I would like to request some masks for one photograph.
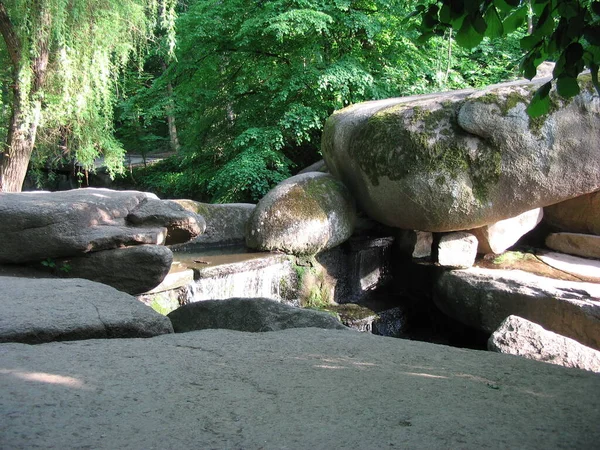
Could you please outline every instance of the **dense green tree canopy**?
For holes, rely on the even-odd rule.
[[[320,136],[324,121],[335,110],[355,102],[498,82],[515,75],[518,40],[494,41],[487,39],[471,52],[456,49],[450,32],[421,44],[414,42],[418,35],[406,18],[416,7],[417,1],[349,0],[274,0],[248,3],[242,0],[222,2],[194,0],[177,21],[178,38],[177,59],[144,89],[135,89],[122,104],[121,131],[129,118],[138,128],[140,113],[148,126],[154,118],[164,118],[166,106],[173,100],[183,152],[165,164],[145,171],[146,187],[171,196],[189,196],[216,201],[256,201],[275,183],[288,176],[294,170],[319,158]],[[173,88],[173,98],[165,95],[169,82]]]

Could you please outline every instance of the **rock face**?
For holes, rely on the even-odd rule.
[[[356,213],[353,200],[344,185],[328,174],[312,172],[292,177],[282,182],[273,189],[259,202],[248,223],[246,235],[246,243],[248,247],[263,250],[276,250],[298,255],[314,254],[339,245],[350,237],[354,228]]]
[[[562,231],[600,235],[600,190],[595,192],[564,201],[544,208],[546,222]]]
[[[250,332],[259,332],[276,331],[291,328],[307,328],[348,329],[335,318],[327,313],[313,310],[297,308],[279,303],[273,300],[258,298],[254,299],[240,298],[234,298],[225,300],[211,300],[193,303],[183,306],[168,314],[176,333],[207,329],[226,329]]]
[[[429,258],[432,254],[433,234],[429,232],[425,232],[409,230],[398,230],[395,235],[395,244],[401,254],[417,259],[422,258]]]
[[[472,234],[465,232],[456,232],[442,236],[438,245],[438,261],[441,266],[445,267],[461,269],[468,268],[474,264],[477,254],[478,242],[476,237]]]
[[[600,260],[583,258],[562,253],[538,251],[536,257],[547,265],[566,273],[571,274],[581,281],[585,281],[593,283],[600,283]]]
[[[173,254],[168,247],[154,245],[142,245],[90,253],[84,256],[68,259],[69,269],[67,273],[69,277],[84,278],[106,284],[124,292],[134,295],[148,291],[160,284],[169,272],[173,259]]]
[[[208,330],[143,339],[96,340],[31,346],[20,344],[1,344],[0,399],[2,406],[2,446],[9,449],[54,448],[150,449],[160,444],[160,448],[245,449],[345,449],[361,447],[360,441],[374,448],[443,449],[505,449],[596,448],[600,438],[599,416],[600,382],[599,375],[491,352],[473,351],[361,333],[313,329],[289,329],[273,333],[243,333],[227,330]]]
[[[499,328],[492,334],[488,342],[488,349],[496,352],[515,355],[539,361],[596,372],[600,372],[600,352],[581,344],[576,341],[546,330],[542,327],[532,322],[517,316],[511,315],[503,321]]]
[[[187,210],[176,202],[172,201],[166,201],[149,198],[127,216],[127,221],[136,226],[162,226],[167,228],[167,234],[165,244],[170,245],[187,242],[205,232],[206,225],[204,218]]]
[[[204,233],[194,239],[191,243],[215,244],[226,245],[244,242],[246,225],[250,217],[256,206],[252,204],[210,204],[202,203],[191,200],[174,200],[187,210],[201,215],[206,220],[206,229]]]
[[[594,284],[555,280],[530,274],[517,270],[500,270],[475,268],[444,272],[437,281],[434,288],[434,302],[446,314],[467,325],[488,333],[494,332],[509,315],[516,315],[539,324],[546,329],[570,338],[595,349],[600,349],[600,285]]]
[[[163,244],[167,238],[167,229],[177,229],[176,222],[187,216],[185,227],[189,234],[192,221],[196,220],[197,224],[196,230],[201,229],[201,218],[197,216],[191,217],[190,213],[172,210],[170,207],[163,207],[160,213],[152,214],[145,205],[150,201],[156,212],[158,199],[152,194],[133,191],[114,191],[106,189],[87,188],[60,192],[0,193],[0,263],[22,263],[46,259],[79,256],[86,253],[139,244]],[[173,213],[173,219],[167,216],[170,209]]]
[[[133,297],[108,286],[87,280],[46,278],[36,279],[5,276],[0,277],[0,342],[19,342],[34,344],[53,341],[104,338],[148,337],[174,332],[169,320],[138,301]]]
[[[536,227],[543,217],[543,208],[535,208],[537,209],[525,212],[515,217],[502,220],[493,224],[469,231],[476,236],[478,240],[478,253],[486,254],[491,253],[500,254],[516,243],[522,236]]]
[[[576,233],[551,233],[546,239],[546,246],[554,250],[564,253],[591,258],[600,259],[600,236],[596,235],[591,235]],[[600,279],[600,272],[598,276]]]
[[[495,86],[482,91],[470,90],[369,102],[351,106],[333,114],[325,125],[322,149],[325,161],[332,174],[344,182],[357,200],[358,206],[370,216],[384,224],[401,228],[440,232],[470,229],[488,225],[524,212],[597,190],[600,186],[600,149],[596,144],[600,138],[600,102],[587,81],[581,80],[587,87],[576,97],[564,104],[552,93],[553,112],[545,119],[530,119],[526,112],[526,106],[540,83],[513,83]]]

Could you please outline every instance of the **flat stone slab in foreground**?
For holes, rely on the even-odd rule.
[[[158,448],[269,449],[427,448],[504,449],[595,448],[600,439],[600,375],[491,352],[472,351],[338,330],[297,329],[258,334],[221,330],[208,330],[143,339],[94,340],[37,345],[0,344],[0,407],[3,419],[0,423],[1,446],[12,449],[47,448],[142,449]]]
[[[0,342],[20,342],[33,344],[54,341],[103,338],[149,337],[166,333],[172,333],[173,329],[169,319],[159,314],[130,295],[103,284],[81,279],[33,278],[23,278],[0,275]]]

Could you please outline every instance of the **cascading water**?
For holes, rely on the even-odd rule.
[[[285,257],[278,255],[269,255],[262,258],[249,261],[204,268],[198,271],[199,277],[194,283],[194,296],[192,301],[199,301],[213,299],[224,299],[237,297],[242,298],[268,298],[280,301],[284,300],[286,287],[294,272],[290,261]]]

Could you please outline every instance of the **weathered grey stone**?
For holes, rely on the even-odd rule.
[[[584,77],[581,82],[588,87],[570,101],[562,101],[552,93],[554,112],[543,118],[530,119],[526,112],[526,107],[541,82],[533,83],[518,82],[495,86],[482,91],[469,90],[368,102],[351,106],[335,113],[328,120],[324,129],[322,151],[330,172],[346,184],[356,199],[360,209],[382,223],[400,228],[442,232],[470,229],[488,225],[533,209],[597,190],[600,186],[600,149],[596,144],[600,139],[600,100]]]
[[[600,283],[600,261],[560,253],[552,252],[538,251],[536,256],[543,262],[548,265],[563,272],[573,275],[579,279],[594,283]]]
[[[531,274],[518,270],[499,270],[474,267],[470,269],[444,272],[436,282],[434,288],[434,301],[443,312],[465,324],[488,333],[494,332],[509,315],[516,315],[539,324],[548,330],[571,338],[583,344],[600,350],[600,285],[589,283],[556,280]]]
[[[361,333],[314,329],[289,329],[273,333],[243,333],[227,330],[209,330],[161,336],[149,339],[113,339],[37,345],[1,344],[0,399],[2,406],[2,446],[10,449],[53,448],[144,449],[156,448],[249,449],[347,449],[367,446],[375,448],[446,449],[592,449],[600,442],[599,412],[600,380],[599,375],[491,352],[473,351]]]
[[[438,262],[441,266],[445,267],[462,269],[471,267],[474,263],[476,258],[478,245],[477,238],[472,234],[465,232],[456,232],[442,236],[438,245]]]
[[[138,226],[159,226],[167,228],[167,235],[165,244],[169,245],[187,242],[200,235],[205,231],[206,227],[205,221],[202,216],[186,210],[184,207],[173,201],[169,201],[154,199],[147,199],[127,215],[127,221],[132,224]]]
[[[408,230],[398,230],[395,235],[395,240],[397,248],[399,249],[400,253],[413,258],[426,258],[431,257],[432,253],[433,239],[433,235],[431,232],[427,232]]]
[[[600,259],[600,236],[576,233],[551,233],[546,239],[545,243],[547,247],[560,252],[590,258],[595,258]],[[600,278],[600,271],[599,269],[598,277]]]
[[[348,329],[332,315],[324,312],[293,307],[269,299],[259,298],[252,299],[244,298],[234,298],[225,300],[211,300],[192,303],[183,306],[168,314],[176,333],[207,329],[228,329],[240,331],[257,332],[277,331],[289,328],[306,328],[311,327],[333,329]]]
[[[21,277],[0,276],[0,342],[20,342],[32,344],[52,341],[103,338],[148,337],[173,332],[170,321],[135,299],[131,296],[105,285],[82,279],[31,278]]]
[[[530,359],[567,367],[571,367],[600,373],[600,352],[589,347],[583,345],[574,340],[549,331],[537,324],[517,316],[511,315],[504,320],[499,327],[490,337],[488,343],[488,349],[496,352],[520,356]]]
[[[320,160],[303,169],[298,172],[298,174],[301,174],[311,172],[319,172],[328,173],[328,169],[326,165],[324,160]]]
[[[173,200],[186,209],[202,216],[206,222],[206,229],[204,233],[193,240],[191,244],[203,243],[208,244],[228,245],[238,243],[243,243],[245,239],[245,228],[250,216],[257,205],[249,204],[210,204],[202,203],[190,200]]]
[[[91,251],[95,251],[139,243],[160,243],[164,240],[164,228],[143,228],[131,229],[125,226],[127,214],[149,198],[156,198],[153,194],[131,191],[116,191],[88,188],[61,192],[52,192],[0,193],[0,263],[19,263],[44,259],[78,255]]]
[[[114,191],[106,189],[87,188],[61,192],[0,193],[0,263],[19,263],[43,260],[49,258],[75,257],[87,253],[140,244],[152,244],[161,245],[166,242],[169,227],[172,234],[171,240],[177,241],[193,235],[202,229],[202,219],[180,209],[177,205],[159,200],[152,194],[133,191]]]
[[[548,206],[544,208],[545,221],[554,227],[566,232],[585,233],[600,235],[600,190],[598,191]]]
[[[106,284],[129,294],[139,294],[151,290],[160,284],[169,272],[173,258],[173,254],[169,248],[163,246],[149,245],[141,245],[90,253],[81,257],[72,258],[68,260],[70,268],[66,274],[70,277],[84,278]]]
[[[292,177],[282,182],[273,189],[259,202],[248,223],[246,235],[246,243],[248,247],[263,250],[276,250],[298,255],[315,254],[341,244],[351,236],[354,228],[356,213],[353,200],[343,184],[328,174],[312,172]]]
[[[478,253],[482,253],[486,254],[491,253],[500,254],[516,243],[522,236],[536,227],[543,217],[543,208],[537,208],[518,215],[516,217],[505,219],[489,225],[468,231],[478,238]]]

